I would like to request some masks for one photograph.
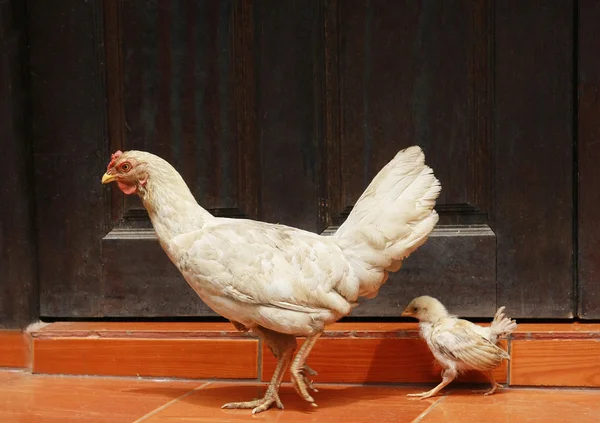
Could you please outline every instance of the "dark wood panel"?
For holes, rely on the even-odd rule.
[[[338,6],[339,20],[335,21],[340,39],[338,43],[329,40],[330,32],[325,32],[328,65],[326,98],[336,98],[329,90],[339,89],[340,130],[338,143],[335,130],[336,109],[329,114],[326,128],[328,153],[338,148],[339,163],[329,159],[327,172],[338,192],[331,193],[331,230],[342,221],[375,174],[402,148],[415,144],[421,145],[443,188],[437,207],[441,216],[440,225],[426,243],[408,259],[400,272],[392,274],[375,299],[367,301],[352,313],[356,316],[397,316],[405,304],[418,295],[428,294],[441,298],[464,316],[491,316],[496,310],[496,236],[489,226],[493,220],[492,105],[493,16],[488,1],[417,2],[377,0],[364,2],[331,2],[330,7]],[[339,87],[332,75],[338,72]]]
[[[452,312],[465,316],[493,316],[496,310],[496,236],[487,225],[477,225],[467,228],[446,226],[440,227],[432,233],[427,242],[408,258],[399,272],[392,274],[374,299],[366,300],[352,312],[352,316],[385,316],[398,317],[412,299],[421,295],[431,295],[441,300]]]
[[[103,313],[108,316],[134,317],[139,316],[146,316],[215,315],[199,298],[195,292],[190,288],[177,269],[170,261],[160,246],[153,231],[117,230],[111,231],[102,241],[103,253],[102,261],[104,286],[105,292]]]
[[[177,168],[203,206],[217,215],[255,217],[257,213],[257,160],[254,127],[254,85],[252,68],[252,2],[212,1],[184,1],[160,2],[141,0],[125,2],[110,0],[105,3],[107,27],[107,52],[111,149],[141,149],[160,155]],[[125,219],[124,226],[134,224],[128,220],[142,221],[150,227],[137,197],[123,197],[113,194],[113,220]]]
[[[557,2],[549,0],[532,2],[510,1],[495,1],[495,111],[495,169],[496,219],[493,229],[498,235],[498,302],[511,308],[515,317],[548,317],[565,318],[574,316],[573,275],[573,93],[573,56],[574,6],[572,1]]]
[[[111,0],[105,3],[107,30],[107,48],[108,102],[111,151],[118,148],[147,150],[166,158],[179,170],[201,205],[217,216],[254,217],[258,215],[260,170],[256,124],[254,14],[253,1],[190,1],[156,2],[139,0],[127,2]],[[160,248],[146,213],[137,197],[123,198],[122,192],[112,187],[110,231],[102,240],[102,273],[105,297],[104,314],[112,316],[214,315],[188,286]]]
[[[0,191],[0,328],[15,328],[24,327],[38,316],[37,264],[35,247],[32,155],[30,143],[27,92],[28,87],[24,5],[16,0],[0,1],[0,94],[0,157],[2,157],[2,179]]]
[[[340,60],[342,127],[342,167],[346,207],[350,207],[379,169],[400,149],[415,144],[422,146],[443,187],[438,204],[442,210],[447,205],[465,205],[461,208],[453,207],[453,212],[466,211],[473,207],[489,214],[491,205],[491,174],[490,160],[491,90],[491,18],[487,1],[468,2],[459,0],[446,2],[380,0],[365,2],[339,2],[341,47]]]
[[[61,0],[51,2],[31,0],[27,2],[30,50],[33,129],[37,215],[37,235],[41,300],[41,314],[45,316],[96,316],[102,314],[101,255],[100,240],[104,233],[104,204],[103,189],[99,181],[107,162],[103,35],[101,1],[78,2]]]
[[[321,96],[319,79],[321,73],[319,56],[322,48],[322,12],[318,1],[294,0],[262,0],[255,3],[256,82],[259,136],[261,151],[261,219],[269,222],[289,224],[304,229],[315,231],[325,228],[318,218],[318,185],[321,172],[320,144],[322,140],[321,129]]]
[[[579,317],[593,319],[600,319],[600,249],[598,244],[600,239],[600,172],[598,172],[598,162],[600,158],[600,103],[598,99],[600,88],[600,27],[600,3],[592,0],[580,0],[579,5],[578,51],[579,55],[578,89],[579,94],[578,105],[579,118],[578,125],[578,244]]]
[[[321,232],[335,230],[376,172],[401,148],[420,143],[444,188],[438,206],[442,225],[388,282],[378,297],[354,311],[359,316],[396,316],[411,297],[427,293],[440,297],[458,313],[469,316],[491,316],[498,300],[517,317],[570,317],[573,313],[573,91],[573,2],[528,2],[374,0],[362,2],[331,0],[242,1],[224,0],[113,0],[85,2],[29,0],[33,97],[36,202],[43,314],[57,316],[130,316],[213,315],[186,284],[161,250],[138,199],[98,184],[112,150],[142,148],[164,156],[179,169],[201,204],[217,215],[251,217]]]

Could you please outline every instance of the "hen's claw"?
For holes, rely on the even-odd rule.
[[[304,381],[309,389],[310,389],[315,392],[319,392],[317,388],[315,386],[314,388],[313,380],[308,377],[309,376],[315,376],[319,374],[309,366],[305,364],[302,372]]]
[[[224,409],[252,409],[252,414],[256,414],[267,410],[275,404],[277,408],[282,409],[284,408],[283,404],[280,399],[277,392],[272,393],[268,393],[261,399],[251,401],[243,402],[233,402],[224,404],[221,408]]]
[[[290,369],[292,376],[292,384],[299,395],[305,400],[310,403],[313,407],[317,407],[317,405],[314,401],[314,399],[308,392],[308,388],[318,393],[318,391],[314,386],[312,380],[309,379],[308,375],[313,376],[318,373],[305,364],[302,369],[298,370],[294,369]]]

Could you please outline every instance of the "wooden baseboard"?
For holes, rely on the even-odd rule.
[[[239,379],[268,381],[274,369],[275,360],[267,347],[251,334],[238,332],[228,323],[160,323],[60,322],[51,324],[28,334],[12,331],[0,331],[0,367],[17,367],[28,368],[35,373],[163,377],[206,379]],[[331,326],[316,345],[308,363],[319,372],[315,382],[372,383],[433,383],[440,380],[440,370],[426,346],[418,337],[418,325],[411,323],[339,323]],[[600,387],[600,324],[520,324],[518,331],[502,346],[510,351],[513,359],[494,372],[498,381],[515,386],[567,386]],[[470,373],[461,377],[462,382],[484,382],[485,378],[480,373]]]
[[[31,342],[29,335],[17,330],[0,330],[0,367],[17,368],[26,368],[30,367],[31,361],[31,350],[30,346]]]

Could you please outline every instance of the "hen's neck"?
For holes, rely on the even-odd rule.
[[[161,242],[167,242],[177,235],[201,229],[207,220],[212,219],[212,215],[200,206],[181,177],[177,174],[155,180],[149,179],[146,185],[140,189],[139,193],[144,205],[148,212],[157,236]]]

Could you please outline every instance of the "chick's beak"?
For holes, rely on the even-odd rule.
[[[406,308],[402,313],[401,316],[407,317],[411,317],[415,315],[408,309],[410,308]]]
[[[109,174],[107,171],[103,176],[101,182],[102,184],[106,184],[112,182],[116,180],[116,175],[114,174]]]

